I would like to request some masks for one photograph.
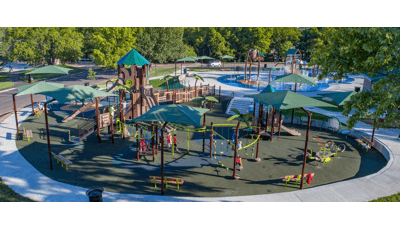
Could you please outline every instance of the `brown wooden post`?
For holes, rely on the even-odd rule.
[[[308,141],[310,129],[311,119],[312,114],[308,112],[308,111],[301,107],[301,109],[307,113],[308,115],[308,122],[307,127],[306,138],[305,147],[303,155],[303,162],[302,171],[301,180],[300,189],[303,189],[303,184],[305,171],[305,167],[306,163],[307,155]]]
[[[212,109],[212,101],[210,99],[210,112]]]
[[[122,97],[122,90],[119,90],[119,109],[120,111],[119,116],[121,122],[122,120],[122,99],[121,101]]]
[[[273,138],[274,124],[275,109],[274,107],[272,111],[271,124],[271,135],[270,140],[271,142]]]
[[[155,128],[156,134],[156,155],[158,155],[159,141],[158,127],[156,124]]]
[[[45,116],[46,125],[47,139],[49,155],[50,166],[50,170],[53,170],[52,161],[51,152],[50,139],[49,130],[48,119],[48,115],[47,104],[53,102],[51,101],[55,101],[55,99],[53,99],[49,101],[45,103],[44,102]]]
[[[293,107],[292,111],[292,115],[291,124],[293,124],[294,114],[294,110],[295,110]],[[295,83],[295,94],[297,90],[297,83]]]
[[[219,103],[221,103],[221,84],[219,87]]]
[[[31,93],[30,97],[31,95],[31,103],[32,109],[32,113],[35,114],[34,109],[33,95]],[[31,76],[30,73],[28,76],[29,80],[29,84],[32,84],[31,80]]]
[[[131,101],[131,114],[133,120],[135,118],[134,113],[134,104],[133,93],[130,93]]]
[[[13,96],[14,111],[16,124],[17,134],[17,140],[21,139],[20,138],[19,131],[18,118],[16,104],[16,100],[15,98],[16,94],[11,95]]]
[[[216,88],[214,84],[214,90],[213,88],[214,91],[213,96],[216,96]]]
[[[111,132],[111,136],[112,144],[114,144],[114,128],[113,117],[111,116],[111,112],[109,112],[110,116],[110,120]]]
[[[279,123],[278,134],[278,138],[280,138],[281,123],[282,111],[280,111],[279,116]]]
[[[140,90],[140,117],[143,113],[143,98],[144,90],[143,85]]]
[[[262,117],[263,104],[261,103],[260,102],[258,114],[258,118],[257,127],[260,123],[261,124],[262,119],[261,115]]]
[[[205,129],[206,125],[206,115],[204,112],[203,119],[203,125],[204,129],[203,134],[203,152],[205,152],[205,131],[206,127]]]
[[[99,118],[100,114],[98,101],[98,97],[95,98],[96,106],[96,114],[97,130],[97,136],[99,143],[101,143],[100,130],[100,120]]]
[[[210,139],[210,158],[212,158],[212,152],[213,148],[212,150],[213,142],[213,122],[211,122],[211,126]]]
[[[236,163],[237,155],[238,139],[238,135],[240,123],[240,119],[238,122],[238,124],[236,129],[235,140],[235,146],[234,159],[233,176],[234,179],[238,179],[241,177],[238,175],[236,175]]]
[[[256,157],[254,160],[257,162],[261,161],[261,159],[259,157],[259,145],[260,139],[258,138],[257,142]],[[259,123],[258,128],[258,136],[260,136],[261,129],[261,125]]]
[[[371,139],[371,143],[372,142],[374,141],[375,127],[374,125]],[[375,118],[374,123],[375,125],[377,121],[377,120]]]
[[[164,195],[164,130],[168,122],[165,122],[165,123],[162,128],[161,133],[161,140],[162,138],[161,144],[162,142],[161,147],[161,195]]]
[[[155,161],[155,138],[154,136],[155,128],[152,120],[151,124],[152,134],[153,134],[152,137],[152,148],[153,162]]]
[[[270,85],[271,81],[271,75],[272,69],[270,67],[269,72],[269,82],[268,82]]]
[[[138,123],[136,123],[136,129],[135,136],[136,134],[138,135],[134,138],[136,138],[137,150],[137,161],[139,161],[140,149],[140,143],[138,138],[140,137],[139,134],[138,129],[139,131],[138,127]]]

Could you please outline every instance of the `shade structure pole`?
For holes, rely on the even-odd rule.
[[[114,128],[113,117],[111,116],[111,112],[109,111],[110,120],[111,132],[111,136],[112,144],[114,144]]]
[[[97,136],[99,143],[101,143],[100,130],[100,120],[99,118],[100,114],[98,101],[98,97],[95,98],[96,108],[96,115],[97,131]]]
[[[261,102],[259,106],[258,117],[258,122],[257,127],[260,123],[261,125],[262,119],[262,115],[263,105]]]
[[[210,112],[212,109],[212,101],[210,99]]]
[[[16,125],[17,133],[17,140],[19,140],[19,129],[18,120],[17,111],[16,104],[16,100],[15,98],[16,94],[11,95],[13,96],[13,100],[14,110]]]
[[[206,120],[206,115],[204,112],[203,119],[203,125],[204,129],[203,134],[203,152],[205,152],[205,134]]]
[[[131,113],[132,119],[136,118],[134,116],[134,108],[133,110],[134,106],[133,97],[133,93],[130,93],[131,101]]]
[[[300,189],[303,189],[303,184],[305,171],[305,167],[306,163],[307,155],[308,142],[310,129],[311,119],[312,114],[308,112],[308,111],[301,107],[301,108],[308,116],[308,121],[306,135],[305,147],[303,155],[303,162],[302,171],[301,180]]]
[[[259,146],[260,138],[258,138],[257,142],[256,157],[254,160],[257,162],[261,161],[261,159],[259,157]],[[261,124],[259,124],[258,127],[258,136],[260,136],[261,128]]]
[[[154,136],[155,128],[152,120],[151,124],[152,134],[152,148],[153,162],[155,161],[155,134]]]
[[[161,140],[162,138],[161,145],[161,195],[164,195],[164,130],[168,122],[165,122],[165,123],[162,128],[161,133]]]
[[[375,127],[374,125],[371,139],[371,143],[372,142],[374,141]],[[377,120],[376,122],[376,118],[374,121],[374,124],[376,124]]]
[[[238,136],[239,128],[241,121],[239,120],[237,125],[235,137],[235,144],[234,142],[235,146],[234,159],[233,176],[234,179],[238,179],[241,177],[237,175],[236,174],[236,166],[237,152],[238,148],[237,150],[238,144]]]
[[[268,82],[270,85],[271,81],[271,73],[272,69],[269,69],[269,82]]]
[[[213,148],[212,150],[213,142],[213,122],[211,122],[211,126],[210,139],[210,158],[212,158],[212,152]]]
[[[156,149],[156,155],[158,155],[159,141],[159,139],[158,126],[155,126],[156,135],[155,133],[156,137],[156,143],[155,141]]]
[[[139,161],[140,151],[139,138],[140,138],[138,130],[138,123],[136,123],[136,130],[135,134],[137,149],[137,161]]]
[[[272,111],[271,122],[271,135],[270,140],[271,142],[273,138],[274,124],[275,108],[274,107]]]
[[[280,111],[279,116],[279,123],[278,134],[278,138],[280,138],[281,123],[282,111]]]
[[[32,109],[32,113],[35,114],[34,109],[33,94],[29,95],[31,96],[31,101]],[[31,80],[31,76],[30,73],[28,76],[29,80],[29,84],[32,84]]]
[[[47,140],[48,146],[49,158],[50,166],[50,170],[53,170],[52,161],[51,152],[50,139],[49,130],[48,119],[48,115],[47,104],[52,102],[56,100],[54,99],[53,99],[49,101],[45,103],[44,102],[45,116],[46,126]]]
[[[294,110],[295,110],[293,107],[292,112],[291,124],[293,124],[294,114]],[[295,92],[294,90],[295,94],[297,90],[297,83],[295,83]]]

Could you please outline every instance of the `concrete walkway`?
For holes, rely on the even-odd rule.
[[[396,139],[400,131],[397,129],[381,129],[376,131],[375,136],[376,147],[388,161],[387,165],[383,169],[376,173],[365,177],[343,181],[317,187],[285,193],[280,193],[264,195],[259,195],[228,197],[179,197],[112,193],[110,192],[104,192],[104,201],[245,201],[250,202],[273,201],[287,201],[291,202],[304,201],[345,201],[349,202],[360,201],[367,201],[381,197],[394,194],[400,192],[400,140]],[[86,188],[74,186],[55,181],[45,176],[38,171],[21,156],[16,146],[15,137],[16,132],[15,119],[14,114],[0,124],[0,176],[5,183],[10,186],[13,190],[22,195],[38,201],[53,201],[57,202],[74,201],[89,201],[85,194]],[[361,134],[369,136],[372,132],[372,126],[360,122],[353,130],[350,135],[358,138]],[[313,108],[309,110],[316,112],[337,117],[343,122],[347,121],[347,117],[343,117],[338,113],[331,112],[321,109]],[[31,113],[30,108],[25,108],[18,112],[20,125]]]

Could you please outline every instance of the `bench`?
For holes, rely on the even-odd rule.
[[[366,151],[367,153],[369,149],[371,149],[374,144],[373,142],[372,142],[362,135],[361,138],[362,139],[355,139],[358,144],[362,146],[362,147],[366,149]]]
[[[285,187],[287,186],[287,182],[291,181],[295,181],[296,186],[298,181],[299,182],[301,179],[301,175],[288,175],[284,177],[279,178],[284,182],[285,182]],[[304,174],[304,181],[306,181],[308,177],[308,174]],[[314,177],[314,173],[311,173],[311,177]]]
[[[61,163],[62,167],[65,163],[66,167],[66,170],[68,170],[68,166],[74,163],[70,161],[61,155],[58,155],[52,152],[50,153],[57,159],[57,163],[59,163],[61,160]]]
[[[166,185],[166,188],[168,188],[168,184],[176,184],[177,186],[178,191],[179,189],[179,185],[181,185],[185,182],[184,181],[183,179],[175,178],[166,178],[165,176],[164,180]],[[153,181],[151,182],[155,183],[155,188],[157,188],[157,183],[161,183],[161,177],[155,176],[149,176],[149,178]]]
[[[33,137],[32,130],[25,130],[25,127],[23,127],[24,135],[25,136],[27,137],[29,143],[30,139],[31,138]]]

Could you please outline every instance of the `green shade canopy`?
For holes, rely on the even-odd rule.
[[[224,59],[232,59],[236,58],[228,55],[222,55],[224,56],[219,56],[219,58]]]
[[[271,82],[284,82],[299,83],[306,84],[314,86],[317,84],[315,82],[317,79],[302,75],[296,74],[289,74],[287,75],[283,75],[278,77],[273,81]]]
[[[250,97],[259,100],[263,104],[272,106],[278,110],[283,110],[304,107],[336,107],[336,106],[299,94],[289,91],[281,91],[279,92],[274,92],[258,94],[249,95],[245,95],[245,97]]]
[[[117,62],[118,65],[122,64],[127,65],[137,65],[142,66],[148,64],[146,65],[150,65],[150,62],[146,59],[139,53],[134,49],[133,49]]]
[[[210,110],[208,109],[198,108],[187,106],[177,105],[165,105],[153,106],[151,109],[141,116],[131,120],[127,120],[126,123],[130,123],[144,121],[154,121],[176,123],[185,125],[189,125],[197,127],[202,127],[201,122],[200,124],[202,115]]]
[[[260,94],[265,93],[276,92],[276,90],[270,85],[269,85],[263,89],[260,93]],[[260,103],[259,100],[255,99],[254,98],[254,103]]]
[[[298,49],[290,49],[285,53],[288,55],[293,55],[297,53],[298,51]]]
[[[192,57],[186,57],[184,58],[178,59],[177,62],[191,61],[194,62],[198,59],[196,59]]]
[[[194,58],[192,59],[198,60],[198,57],[189,56],[189,58]]]
[[[115,96],[115,94],[108,93],[103,91],[97,90],[89,86],[88,86],[75,85],[67,87],[61,88],[55,90],[42,92],[41,94],[55,98],[59,103],[63,103],[75,100],[82,100],[92,98],[107,96]]]
[[[355,95],[357,93],[353,91],[349,91],[351,92],[338,92],[334,93],[318,94],[324,97],[326,97],[330,98],[335,101],[335,103],[339,105],[340,106],[344,105],[345,102],[350,100],[351,96]]]
[[[48,66],[41,67],[34,70],[30,72],[24,74],[26,75],[43,74],[68,74],[69,71],[73,70],[73,69],[62,67],[52,65],[48,65]]]
[[[198,57],[197,60],[206,60],[208,59],[211,60],[215,59],[207,56],[200,56],[202,57]]]
[[[36,83],[26,85],[23,85],[15,88],[18,89],[18,90],[19,93],[15,96],[19,96],[31,94],[40,94],[43,92],[47,91],[51,91],[59,89],[64,87],[64,85],[63,84],[55,83],[43,82],[40,82]]]
[[[192,101],[199,101],[204,100],[216,102],[219,102],[215,97],[211,96],[208,96],[204,97],[196,97],[191,100]]]

